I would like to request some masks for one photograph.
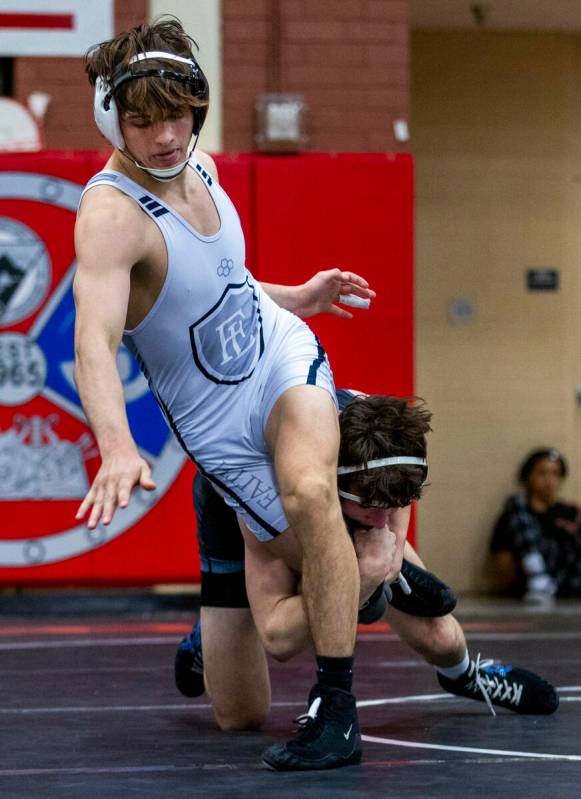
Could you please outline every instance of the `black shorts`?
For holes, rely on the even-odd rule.
[[[197,523],[197,531],[201,568],[201,606],[213,607],[245,608],[249,606],[245,585],[244,562],[244,544],[235,512],[214,489],[210,481],[198,472],[193,481],[193,494]]]
[[[193,490],[201,566],[201,605],[205,606],[241,608],[249,606],[245,586],[244,563],[244,544],[235,512],[214,489],[211,482],[199,472],[194,479]],[[336,396],[339,409],[342,410],[350,404],[356,396],[352,391],[345,389],[336,389]]]

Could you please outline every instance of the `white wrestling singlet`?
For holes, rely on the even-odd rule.
[[[161,230],[167,250],[167,276],[157,299],[146,317],[133,329],[124,331],[123,342],[136,358],[168,422],[186,452],[240,514],[257,537],[266,541],[288,527],[280,501],[272,461],[265,445],[263,431],[273,405],[285,390],[295,385],[312,384],[326,388],[335,402],[333,379],[325,353],[312,331],[303,321],[274,303],[246,268],[244,239],[238,215],[226,193],[194,158],[189,166],[205,184],[221,220],[217,234],[204,237],[173,209],[126,176],[114,171],[101,171],[88,182],[84,192],[99,186],[113,186],[133,199]]]

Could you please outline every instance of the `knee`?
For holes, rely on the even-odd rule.
[[[282,663],[288,662],[296,653],[289,647],[280,642],[279,642],[269,647],[265,647],[268,653],[275,661]]]
[[[294,648],[290,636],[285,635],[277,625],[267,622],[263,632],[263,644],[266,651],[276,661],[284,663],[291,659],[297,653]]]
[[[449,617],[445,617],[429,618],[424,619],[422,625],[417,631],[412,645],[415,650],[429,661],[440,657],[447,654],[459,646],[453,633],[453,629],[449,622]]]

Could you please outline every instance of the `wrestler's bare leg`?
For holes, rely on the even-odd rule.
[[[339,441],[339,431],[336,408],[328,392],[315,385],[291,387],[277,400],[268,420],[265,435],[268,446],[273,455],[283,506],[291,527],[299,539],[302,547],[302,591],[315,650],[318,655],[334,657],[352,656],[355,639],[359,593],[359,575],[355,553],[344,522],[338,497],[336,472]],[[276,552],[278,539],[267,545]]]
[[[465,656],[467,648],[465,636],[459,623],[450,613],[443,617],[427,618],[408,615],[388,606],[385,616],[386,620],[402,640],[432,665],[445,668],[456,665],[461,662]],[[411,545],[406,541],[404,557],[421,568],[427,568]]]
[[[270,684],[267,660],[249,608],[201,607],[202,642],[204,665],[204,678],[217,723],[222,730],[256,730],[263,724],[269,712],[271,699]]]

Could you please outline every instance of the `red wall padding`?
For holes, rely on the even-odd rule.
[[[135,522],[126,524],[110,541],[89,538],[73,521],[79,498],[39,496],[30,464],[54,477],[59,446],[82,455],[88,481],[98,469],[98,459],[83,437],[89,431],[78,408],[78,399],[65,379],[72,354],[72,302],[70,296],[74,211],[63,198],[64,181],[81,186],[105,163],[103,153],[46,152],[38,154],[0,155],[0,272],[39,259],[23,289],[26,302],[0,296],[0,580],[5,584],[140,584],[197,581],[199,570],[191,496],[192,465],[181,464],[152,507],[143,505]],[[337,385],[371,392],[413,394],[412,162],[409,156],[384,154],[311,154],[298,156],[227,155],[216,157],[222,184],[238,208],[247,239],[247,264],[258,279],[276,283],[300,283],[318,270],[336,266],[363,274],[378,294],[369,311],[355,310],[352,322],[327,317],[311,321],[331,359]],[[20,366],[30,364],[28,349],[43,352],[47,365],[46,383],[17,403]],[[147,451],[152,409],[138,407],[130,418],[134,432]],[[160,433],[165,453],[173,452],[165,427]],[[35,175],[29,188],[21,173]],[[42,260],[37,251],[42,240],[46,255]],[[9,358],[21,358],[15,369]],[[13,479],[18,468],[23,479]]]
[[[328,315],[308,321],[319,336],[330,358],[337,386],[354,388],[371,393],[409,394],[413,392],[413,315],[412,162],[408,155],[362,154],[311,154],[291,157],[257,156],[255,163],[256,276],[269,282],[300,283],[318,270],[336,267],[356,272],[366,278],[378,295],[369,311],[354,310],[355,320],[345,321]]]

